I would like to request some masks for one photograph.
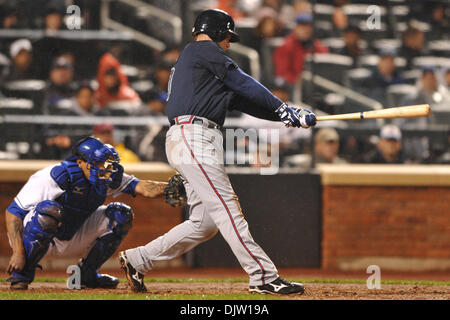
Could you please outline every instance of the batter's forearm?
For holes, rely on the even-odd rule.
[[[283,102],[269,91],[269,90],[256,80],[251,77],[242,71],[241,69],[237,68],[238,69],[229,70],[225,79],[224,80],[225,85],[227,86],[236,93],[248,99],[253,103],[269,111],[273,112],[283,104]]]
[[[164,195],[164,190],[168,183],[164,182],[160,182],[148,180],[142,180],[136,185],[135,192],[135,193],[146,197],[154,198],[159,197]]]
[[[24,253],[23,238],[23,220],[6,210],[5,213],[6,227],[7,231],[11,244],[14,253]]]

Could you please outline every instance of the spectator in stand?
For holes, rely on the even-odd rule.
[[[113,146],[119,154],[120,162],[125,164],[128,163],[133,163],[140,162],[139,158],[134,152],[127,148],[125,146],[123,143],[116,143],[114,135],[114,126],[109,123],[106,122],[97,124],[93,128],[93,135],[99,139],[105,144],[109,144]]]
[[[334,128],[323,128],[318,130],[314,137],[314,158],[315,164],[324,163],[333,164],[346,163],[346,161],[338,156],[340,143],[339,135]]]
[[[16,6],[12,5],[6,5],[4,6],[0,6],[1,13],[0,14],[1,24],[1,28],[4,29],[15,29],[20,28],[19,19],[19,14]]]
[[[339,54],[347,56],[353,58],[353,67],[355,68],[359,67],[359,59],[361,55],[366,54],[365,50],[361,46],[361,30],[358,26],[354,25],[349,25],[345,30],[342,37],[344,41],[344,47],[340,50]]]
[[[273,54],[273,59],[275,72],[275,76],[283,79],[291,85],[294,85],[298,80],[303,70],[305,60],[307,55],[311,54],[314,49],[314,53],[329,53],[328,49],[321,41],[317,39],[313,42],[312,37],[313,30],[312,23],[312,15],[308,13],[302,13],[296,17],[296,26],[292,33],[285,37],[283,44],[280,47],[276,48]]]
[[[308,13],[312,14],[312,6],[309,0],[293,0],[292,5],[286,4],[284,5],[280,11],[279,18],[280,21],[294,21],[297,16],[302,13]]]
[[[151,116],[161,116],[165,115],[167,94],[162,95],[155,90],[151,89],[143,94],[142,98],[144,103],[141,110],[140,115]]]
[[[281,36],[283,27],[280,21],[279,21],[277,13],[272,8],[266,8],[266,10],[260,12],[261,15],[259,16],[257,24],[253,31],[254,35],[247,43],[247,45],[259,52],[261,52],[264,41],[276,37]]]
[[[407,97],[403,100],[402,105],[430,104],[441,103],[442,101],[442,95],[438,91],[438,87],[439,83],[436,74],[436,70],[432,67],[424,67],[422,70],[422,74],[419,81],[418,90],[416,95],[411,97]]]
[[[380,53],[380,57],[377,66],[377,68],[373,71],[371,76],[366,79],[361,81],[361,86],[367,90],[368,96],[378,101],[384,105],[387,105],[386,97],[387,95],[387,88],[391,85],[404,83],[403,77],[401,77],[396,69],[394,57],[396,57],[394,51],[384,50]]]
[[[238,20],[241,18],[245,17],[245,13],[239,9],[238,4],[238,0],[217,0],[217,4],[216,8],[224,11],[231,15],[233,17],[234,21]]]
[[[48,82],[45,94],[44,108],[44,112],[48,112],[49,107],[57,103],[63,99],[69,99],[73,97],[76,91],[76,84],[73,80],[73,67],[71,63],[66,58],[62,57],[57,57],[54,61],[51,68]]]
[[[71,110],[77,114],[81,116],[86,116],[95,115],[100,109],[96,101],[95,96],[95,92],[93,88],[87,82],[83,82],[77,90],[76,95],[72,100],[73,102]]]
[[[427,1],[427,8],[430,10],[426,21],[431,25],[430,40],[437,40],[450,39],[450,17],[447,10],[450,10],[449,4],[442,1]]]
[[[402,150],[402,135],[400,129],[396,125],[389,124],[382,127],[380,131],[379,141],[378,142],[375,149],[366,154],[363,159],[363,162],[367,163],[378,164],[400,164],[405,162],[404,156]]]
[[[330,36],[338,37],[342,37],[344,31],[348,28],[349,24],[349,19],[348,17],[341,6],[336,6],[333,12],[332,17],[332,25],[333,27]]]
[[[103,108],[110,103],[120,101],[126,101],[130,103],[130,108],[140,105],[141,101],[139,95],[128,85],[128,77],[121,71],[119,62],[111,53],[105,53],[100,59],[98,67],[97,77],[98,87],[96,91],[96,98],[99,104],[100,108]]]
[[[57,31],[62,29],[64,25],[63,22],[64,12],[64,8],[54,3],[50,3],[45,11],[44,16],[44,29],[47,31],[52,32]]]
[[[170,45],[162,52],[161,56],[162,60],[175,64],[180,54],[180,50],[179,46],[174,45]]]
[[[165,60],[161,60],[157,65],[154,73],[153,78],[155,84],[155,88],[154,89],[162,96],[166,98],[167,98],[169,81],[172,67],[173,67],[173,63]]]
[[[407,67],[409,70],[412,66],[413,59],[420,56],[428,54],[425,47],[425,37],[424,32],[414,27],[410,26],[403,32],[402,37],[402,45],[400,49],[399,55],[405,58],[407,62]]]
[[[443,71],[443,75],[442,78],[441,83],[438,88],[439,93],[441,94],[443,98],[442,101],[446,103],[450,103],[450,67]]]
[[[10,46],[10,50],[9,50],[12,63],[10,71],[6,79],[8,81],[30,79],[36,78],[36,72],[35,68],[33,64],[32,46],[31,42],[27,39],[20,39],[13,42]]]

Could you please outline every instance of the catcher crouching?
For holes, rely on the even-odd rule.
[[[116,288],[119,282],[118,278],[99,273],[99,269],[114,253],[131,228],[134,216],[132,208],[124,203],[115,202],[104,205],[107,196],[123,193],[134,196],[139,195],[151,198],[166,196],[166,201],[172,205],[184,205],[186,201],[184,186],[177,177],[173,177],[169,183],[146,180],[141,180],[125,173],[116,150],[111,145],[105,144],[93,137],[86,137],[78,142],[72,149],[72,155],[60,164],[50,166],[38,171],[30,177],[5,212],[8,236],[13,252],[6,270],[12,276],[8,279],[11,289],[26,290],[35,277],[35,270],[40,267],[38,263],[47,254],[62,256],[78,255],[82,257],[78,265],[81,272],[81,288]]]

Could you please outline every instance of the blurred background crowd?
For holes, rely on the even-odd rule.
[[[152,161],[165,161],[164,139],[168,126],[165,109],[170,72],[184,45],[193,39],[190,33],[196,14],[207,8],[221,8],[233,16],[242,42],[232,45],[229,55],[248,73],[260,81],[281,99],[289,104],[304,106],[319,114],[335,114],[417,104],[431,104],[433,114],[428,118],[405,119],[389,121],[337,121],[322,123],[312,130],[282,129],[278,145],[281,166],[309,168],[318,163],[450,163],[450,1],[386,0],[376,1],[354,0],[118,0],[0,0],[0,159],[60,159],[66,156],[72,143],[86,134],[92,134],[117,147],[123,162]],[[231,111],[227,119],[227,127],[273,129],[281,126]],[[245,160],[240,162],[242,166],[265,166],[267,162],[250,163]],[[237,141],[250,149],[251,140]]]

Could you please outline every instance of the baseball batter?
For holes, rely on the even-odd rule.
[[[172,70],[167,103],[167,112],[171,126],[166,137],[166,151],[169,162],[184,178],[189,208],[189,219],[172,229],[162,236],[143,246],[121,252],[119,258],[128,280],[129,284],[134,291],[147,291],[144,282],[144,274],[152,268],[155,261],[172,259],[179,256],[203,242],[211,238],[219,231],[227,242],[241,265],[249,276],[249,292],[288,294],[305,292],[302,284],[289,282],[279,277],[277,268],[260,246],[253,240],[236,195],[227,176],[223,162],[223,144],[216,138],[222,134],[219,129],[224,122],[227,110],[236,109],[260,118],[283,122],[286,126],[307,128],[315,124],[315,116],[311,111],[299,109],[288,106],[269,92],[265,87],[241,70],[232,59],[225,55],[230,43],[239,41],[239,36],[234,30],[234,22],[231,16],[222,10],[212,9],[204,11],[197,17],[193,30],[194,41],[185,47]]]
[[[98,270],[108,258],[112,256],[130,229],[134,215],[130,206],[117,202],[103,205],[108,194],[114,196],[123,193],[134,196],[140,195],[152,198],[163,195],[168,183],[145,180],[141,180],[124,172],[117,152],[111,145],[105,144],[93,137],[88,137],[79,141],[73,148],[73,154],[59,164],[47,167],[33,174],[6,210],[6,225],[10,244],[13,250],[7,269],[12,276],[8,279],[11,289],[25,290],[34,279],[36,269],[40,260],[47,254],[66,256],[78,255],[83,257],[79,264],[81,275],[81,286],[91,288],[116,288],[120,279],[104,274],[100,274]]]

